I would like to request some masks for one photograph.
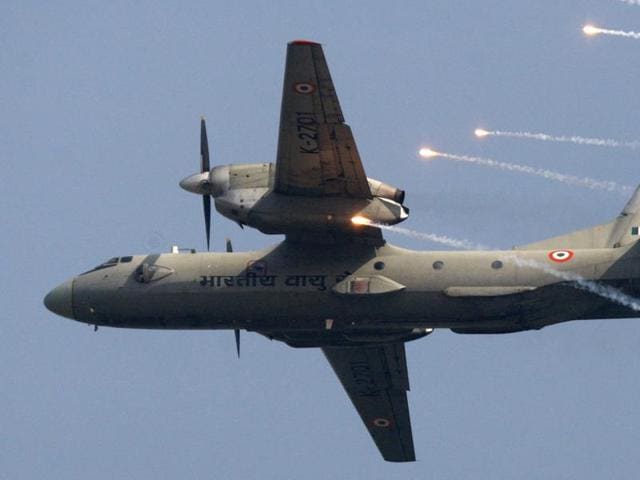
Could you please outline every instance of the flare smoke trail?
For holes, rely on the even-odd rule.
[[[628,186],[620,185],[613,181],[608,181],[598,180],[587,177],[581,177],[529,166],[498,161],[486,158],[437,152],[429,149],[424,148],[420,150],[420,156],[424,158],[442,157],[453,160],[467,162],[499,169],[524,173],[538,176],[570,185],[580,186],[596,190],[604,190],[627,195],[634,190]]]
[[[523,131],[510,131],[475,129],[475,135],[480,138],[489,136],[517,138],[537,140],[551,142],[565,142],[591,146],[596,146],[618,148],[626,148],[635,149],[640,148],[640,141],[620,141],[612,139],[605,139],[577,136],[558,136],[541,133],[535,133]]]
[[[594,36],[600,34],[630,38],[636,39],[640,39],[640,34],[639,32],[608,29],[598,27],[591,25],[585,25],[583,28],[583,33],[590,36]]]
[[[635,311],[640,311],[640,300],[634,298],[613,287],[593,281],[587,279],[575,273],[566,271],[559,271],[534,260],[527,259],[513,255],[504,258],[508,261],[513,261],[516,265],[521,266],[529,267],[540,270],[566,281],[574,282],[574,287],[580,289],[593,293],[614,302],[632,309]]]
[[[629,5],[640,6],[640,0],[619,0],[623,3],[625,3]]]
[[[475,243],[465,239],[456,239],[446,236],[419,232],[401,227],[378,224],[371,224],[372,226],[402,234],[406,236],[422,240],[427,240],[457,248],[468,250],[490,250],[490,247]]]
[[[640,311],[640,300],[634,298],[613,287],[589,280],[573,272],[556,270],[540,262],[530,259],[520,257],[515,254],[508,254],[502,258],[506,261],[511,261],[517,265],[523,267],[528,267],[540,270],[565,281],[572,282],[572,287],[584,290],[636,311]],[[450,237],[434,234],[414,231],[406,228],[370,223],[373,226],[415,238],[432,241],[453,247],[461,248],[469,250],[489,250],[489,248],[483,245],[477,244],[465,239],[455,239]]]

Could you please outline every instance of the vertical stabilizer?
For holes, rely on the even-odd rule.
[[[640,185],[634,193],[614,223],[610,238],[610,245],[606,246],[618,247],[627,245],[639,239],[640,217]]]
[[[617,248],[627,245],[640,239],[640,187],[638,187],[619,215],[613,220],[607,223],[525,245],[514,247],[518,250],[529,250],[575,248]]]

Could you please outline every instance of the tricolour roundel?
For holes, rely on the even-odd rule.
[[[572,259],[575,253],[571,250],[555,250],[548,253],[549,259],[555,262],[561,263],[566,262]]]
[[[389,419],[382,417],[377,417],[379,418],[375,418],[372,422],[374,426],[378,427],[385,428],[389,427],[391,423]]]
[[[310,94],[314,92],[315,92],[316,88],[313,84],[305,82],[298,82],[300,83],[295,83],[293,86],[294,90],[298,93],[305,94]]]

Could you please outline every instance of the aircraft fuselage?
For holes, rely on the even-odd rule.
[[[596,279],[633,293],[633,279],[640,278],[640,265],[631,248],[574,250],[570,261],[559,264],[550,259],[549,251],[441,251],[417,252],[386,245],[379,248],[356,245],[344,247],[326,246],[300,248],[288,241],[265,250],[239,253],[190,253],[135,256],[126,263],[121,262],[76,276],[68,287],[72,309],[65,315],[87,324],[131,328],[166,329],[224,329],[239,328],[263,332],[282,331],[343,331],[402,330],[418,328],[451,328],[462,333],[505,332],[533,329],[573,319],[633,317],[632,311],[575,286],[552,271],[563,271],[588,279]]]

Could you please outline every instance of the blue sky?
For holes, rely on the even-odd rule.
[[[295,350],[255,335],[243,335],[243,357],[236,360],[232,332],[155,332],[92,328],[50,314],[41,299],[51,287],[111,256],[205,245],[200,199],[179,189],[177,181],[198,169],[199,115],[207,115],[213,164],[274,161],[286,42],[300,37],[322,42],[348,123],[352,126],[368,175],[405,188],[412,216],[403,226],[503,247],[529,242],[607,220],[616,215],[627,199],[618,194],[562,185],[544,179],[441,160],[423,164],[415,153],[424,144],[451,153],[477,155],[635,186],[640,179],[639,152],[508,139],[474,139],[473,128],[521,130],[638,140],[640,41],[607,37],[585,38],[579,30],[587,20],[606,27],[640,30],[640,8],[617,1],[442,1],[377,2],[7,2],[0,19],[0,153],[3,163],[1,198],[2,300],[0,383],[3,387],[0,414],[0,478],[385,478],[630,478],[640,469],[640,322],[629,320],[575,322],[534,332],[503,336],[460,336],[443,330],[407,346],[412,391],[409,396],[418,462],[410,465],[384,464],[320,351]],[[237,250],[255,249],[280,241],[214,217],[214,244],[219,251],[228,235]],[[390,242],[412,248],[444,248],[388,233]]]

